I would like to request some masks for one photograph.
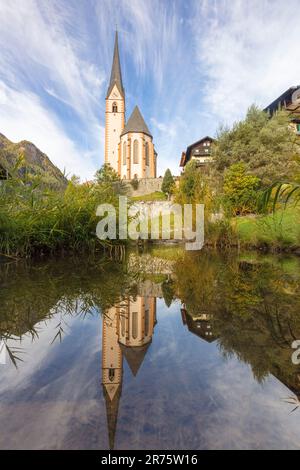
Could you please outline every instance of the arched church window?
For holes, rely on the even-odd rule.
[[[117,104],[114,102],[112,106],[112,111],[113,113],[117,113],[118,111]]]
[[[147,141],[145,144],[145,153],[146,165],[149,166],[149,144]]]
[[[139,162],[139,154],[138,156],[139,149],[139,145],[138,140],[134,140],[133,149],[133,162],[134,164],[138,164]]]
[[[126,165],[126,142],[124,142],[123,145],[123,165]]]
[[[135,339],[137,338],[138,332],[138,313],[136,312],[132,312],[132,321],[131,330],[132,338]]]
[[[145,336],[148,336],[149,334],[149,309],[145,310]]]
[[[114,380],[115,376],[115,369],[111,368],[109,370],[109,380],[112,382]]]
[[[121,318],[121,333],[124,338],[126,330],[125,321],[125,312],[123,312]]]

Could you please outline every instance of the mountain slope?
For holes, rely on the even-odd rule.
[[[2,134],[0,132],[0,166],[11,172],[18,162],[21,156],[23,158],[17,168],[17,172],[19,176],[23,176],[26,171],[34,175],[39,175],[45,183],[58,185],[65,185],[67,181],[62,173],[50,160],[47,155],[42,152],[32,143],[28,141],[22,141],[18,143],[13,143]]]

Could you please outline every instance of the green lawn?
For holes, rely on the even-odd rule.
[[[134,201],[146,201],[144,202],[153,201],[162,201],[167,199],[165,193],[158,191],[145,195],[141,196],[135,196],[131,198]]]
[[[295,247],[300,246],[300,228],[299,224],[300,220],[300,208],[289,207],[285,210],[279,210],[273,214],[265,216],[252,216],[238,217],[232,221],[234,225],[236,225],[238,235],[241,242],[247,244],[255,246],[266,245],[276,248]]]

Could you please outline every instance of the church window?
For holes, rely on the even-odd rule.
[[[112,382],[114,380],[115,376],[115,369],[111,368],[109,370],[109,380]]]
[[[112,106],[112,111],[113,113],[117,113],[118,111],[117,104],[114,102]]]
[[[148,336],[149,334],[149,309],[145,310],[145,336]]]
[[[149,166],[149,146],[148,142],[146,142],[145,147],[145,153],[146,165]]]
[[[125,318],[124,314],[122,314],[121,319],[121,333],[124,338],[125,335]]]
[[[139,154],[138,156],[139,149],[139,145],[138,140],[134,140],[133,149],[133,162],[134,164],[138,164],[139,162]]]
[[[137,338],[138,334],[138,313],[136,312],[132,312],[132,321],[131,330],[132,338],[135,339]]]
[[[126,142],[124,142],[123,145],[123,165],[126,165]]]

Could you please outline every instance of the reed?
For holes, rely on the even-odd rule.
[[[61,251],[70,251],[74,252],[93,251],[113,246],[112,242],[100,241],[96,236],[96,228],[98,220],[96,213],[97,206],[102,203],[113,203],[117,208],[117,196],[111,184],[80,185],[75,182],[69,182],[66,189],[56,190],[44,187],[37,181],[25,182],[19,178],[13,177],[8,181],[4,182],[0,187],[0,254],[5,256],[24,257],[49,254]]]

